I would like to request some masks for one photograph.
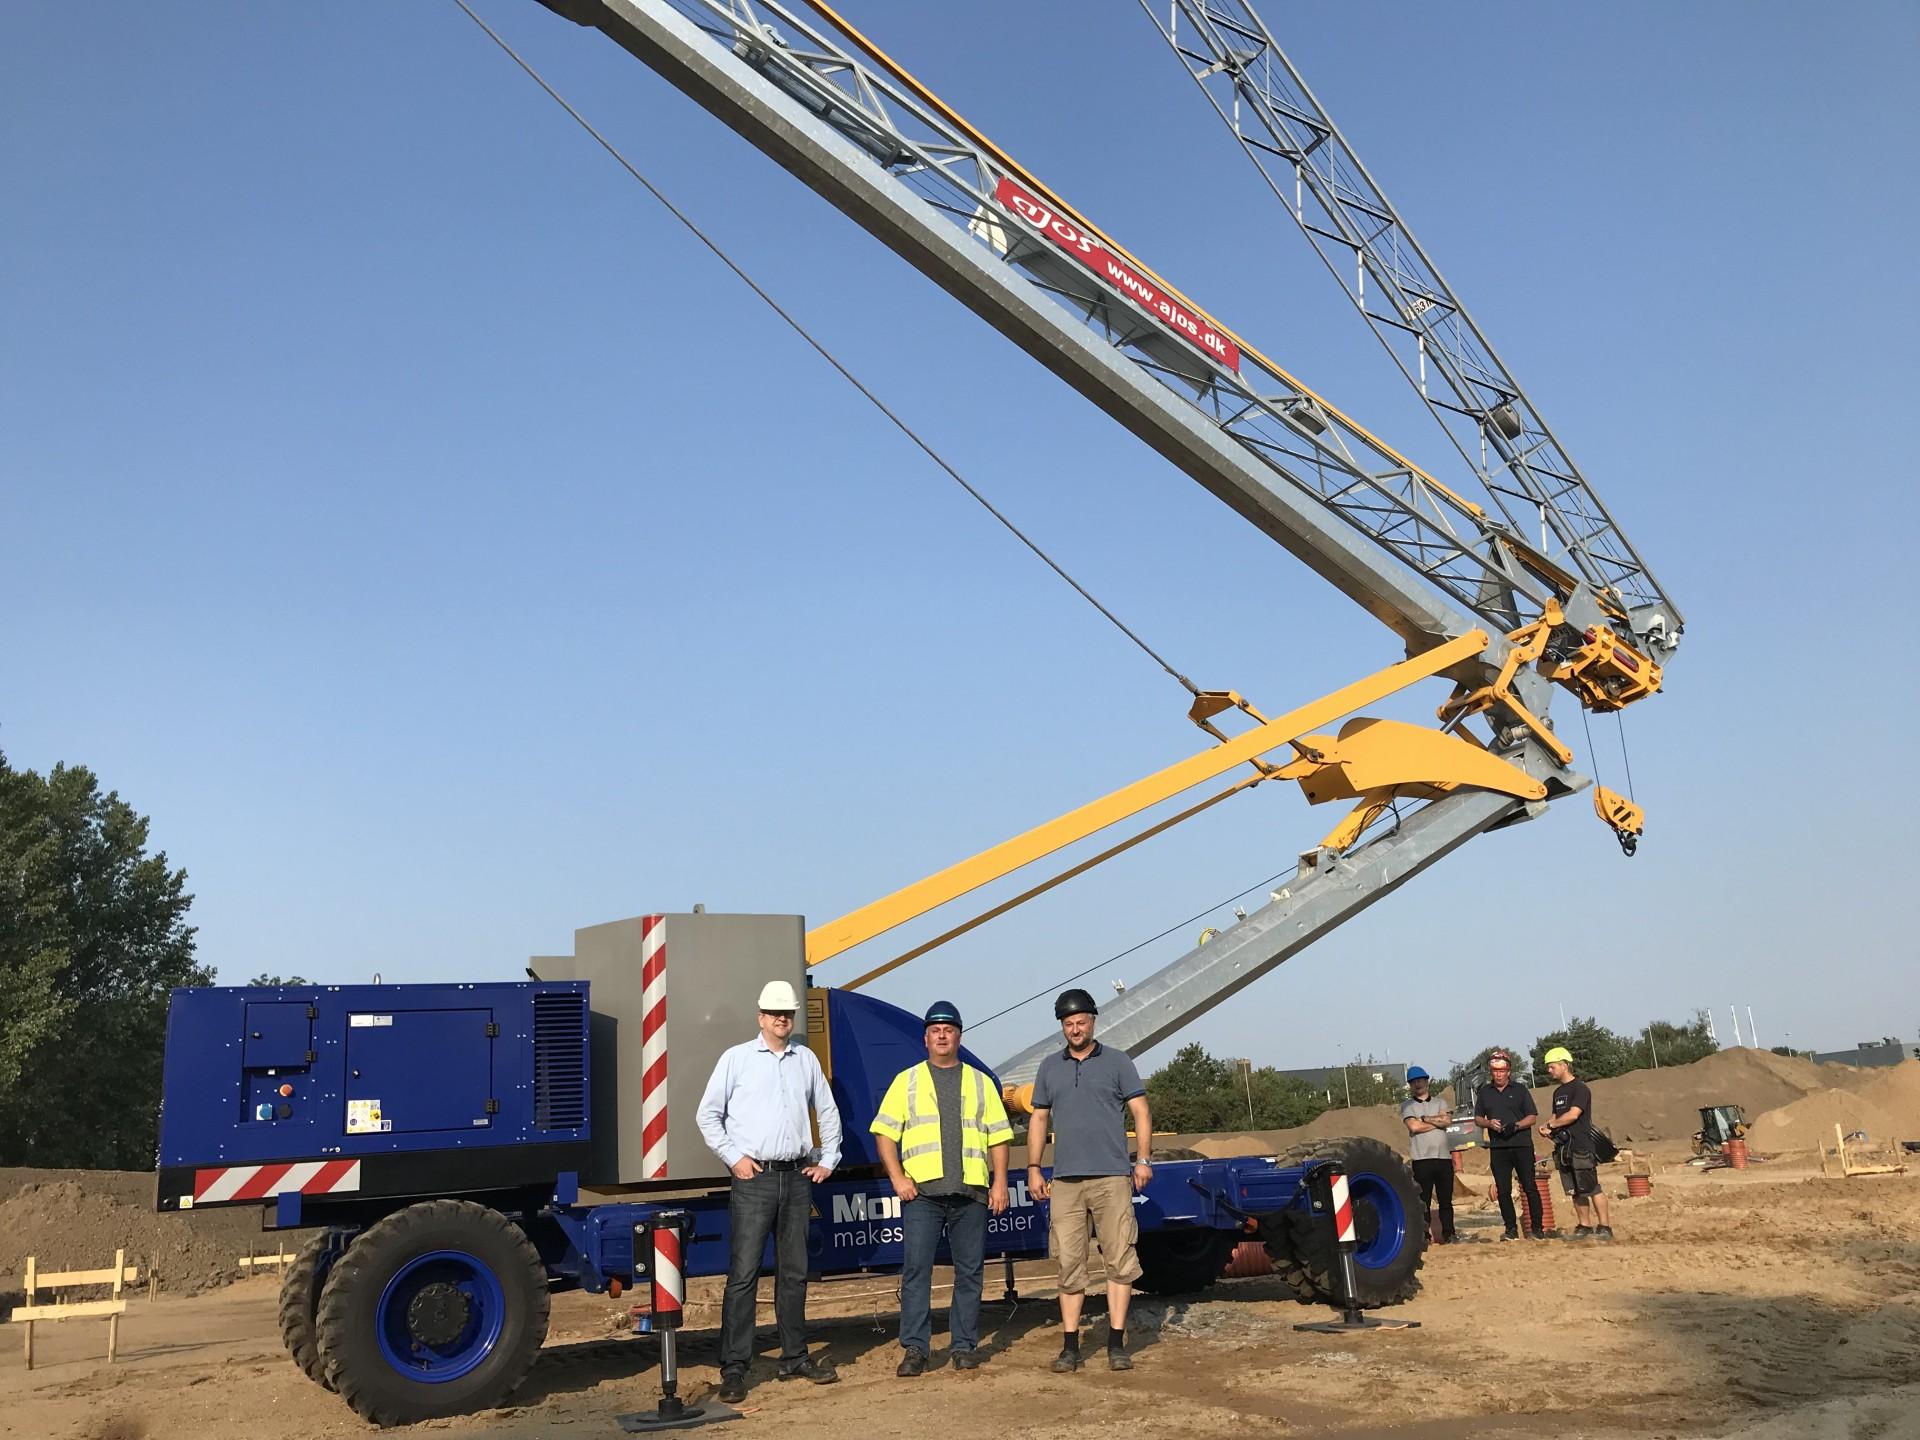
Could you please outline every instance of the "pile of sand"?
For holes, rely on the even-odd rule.
[[[1726,1049],[1692,1064],[1641,1070],[1591,1083],[1595,1120],[1620,1146],[1689,1140],[1700,1127],[1699,1111],[1703,1106],[1740,1105],[1749,1119],[1830,1087],[1843,1067],[1820,1066],[1808,1060],[1747,1048]],[[1533,1091],[1542,1113],[1549,1111],[1553,1086]]]
[[[0,1169],[0,1278],[0,1289],[13,1294],[28,1255],[34,1256],[39,1271],[111,1268],[115,1249],[125,1249],[128,1264],[140,1266],[143,1285],[148,1272],[158,1273],[161,1290],[189,1294],[226,1283],[240,1277],[239,1256],[270,1251],[284,1240],[290,1250],[305,1240],[303,1231],[263,1236],[259,1206],[162,1215],[154,1210],[154,1176],[148,1172]]]
[[[1871,1140],[1881,1142],[1903,1137],[1895,1134],[1901,1127],[1888,1112],[1865,1097],[1845,1090],[1833,1089],[1815,1092],[1751,1120],[1748,1139],[1751,1146],[1760,1152],[1813,1151],[1823,1145],[1831,1147],[1836,1143],[1835,1125],[1845,1134],[1864,1131]]]

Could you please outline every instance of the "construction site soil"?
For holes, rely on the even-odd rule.
[[[1595,1083],[1596,1116],[1621,1142],[1653,1156],[1652,1195],[1627,1200],[1620,1165],[1603,1168],[1619,1238],[1612,1246],[1566,1240],[1504,1244],[1483,1184],[1456,1187],[1464,1244],[1429,1251],[1420,1295],[1385,1316],[1421,1321],[1421,1329],[1336,1337],[1295,1333],[1294,1323],[1324,1315],[1296,1304],[1273,1278],[1222,1282],[1196,1298],[1135,1300],[1135,1371],[1110,1375],[1098,1361],[1105,1326],[1094,1303],[1087,1336],[1096,1365],[1074,1377],[1048,1373],[1060,1335],[1046,1263],[1021,1267],[1019,1305],[988,1305],[981,1321],[988,1365],[962,1374],[939,1362],[924,1379],[895,1380],[895,1286],[882,1275],[815,1284],[809,1301],[813,1335],[844,1376],[836,1387],[776,1385],[763,1358],[739,1429],[819,1440],[855,1433],[1022,1437],[1089,1429],[1148,1436],[1420,1437],[1553,1434],[1558,1437],[1914,1437],[1920,1440],[1920,1175],[1822,1178],[1817,1151],[1836,1123],[1883,1140],[1920,1138],[1920,1063],[1866,1072],[1736,1050],[1690,1065]],[[335,1397],[304,1379],[279,1348],[275,1278],[238,1279],[240,1255],[275,1248],[250,1210],[155,1217],[147,1174],[0,1170],[0,1277],[14,1276],[29,1253],[41,1268],[109,1265],[114,1247],[161,1275],[157,1299],[139,1292],[121,1326],[119,1362],[104,1363],[104,1321],[77,1320],[38,1327],[35,1370],[27,1372],[18,1347],[0,1347],[0,1435],[69,1440],[251,1440],[375,1434]],[[500,1440],[619,1434],[616,1415],[650,1407],[657,1394],[656,1343],[631,1334],[628,1304],[572,1293],[556,1297],[553,1331],[540,1365],[506,1408],[405,1431]],[[1331,1114],[1298,1131],[1178,1138],[1169,1143],[1212,1153],[1263,1153],[1342,1132],[1401,1140],[1392,1107]],[[1756,1162],[1743,1172],[1686,1163],[1700,1105],[1744,1105]],[[693,1285],[683,1349],[683,1390],[697,1400],[716,1382],[717,1284]]]

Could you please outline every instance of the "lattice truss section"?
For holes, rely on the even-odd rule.
[[[1246,0],[1139,0],[1274,193],[1288,209],[1516,532],[1536,541],[1545,555],[1644,620],[1659,611],[1677,638],[1681,615],[1292,65]]]
[[[737,58],[865,152],[887,173],[1156,380],[1195,407],[1264,467],[1277,483],[1298,488],[1428,579],[1458,605],[1503,631],[1536,618],[1552,589],[1515,554],[1532,549],[1507,526],[1429,479],[1354,422],[1323,405],[1291,376],[1244,350],[1230,363],[1180,338],[1143,306],[1140,290],[1066,258],[1055,234],[996,195],[1016,177],[961,126],[842,44],[805,5],[736,0],[669,0],[672,6]]]

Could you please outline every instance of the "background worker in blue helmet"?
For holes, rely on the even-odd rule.
[[[927,1060],[896,1075],[871,1124],[881,1159],[901,1203],[904,1251],[901,1285],[900,1343],[905,1353],[895,1373],[906,1378],[925,1373],[931,1346],[931,1285],[934,1254],[943,1235],[948,1241],[955,1276],[949,1318],[950,1350],[955,1370],[975,1369],[984,1359],[977,1347],[988,1214],[999,1215],[1009,1207],[1008,1155],[1013,1133],[998,1087],[990,1075],[960,1060],[961,1014],[953,1004],[941,1000],[923,1016]]]
[[[1415,1064],[1405,1072],[1411,1097],[1402,1104],[1399,1112],[1410,1135],[1410,1161],[1424,1211],[1431,1212],[1437,1201],[1440,1225],[1440,1243],[1454,1243],[1455,1235],[1453,1208],[1454,1177],[1449,1140],[1446,1131],[1452,1113],[1447,1103],[1431,1095],[1431,1081],[1427,1071]]]

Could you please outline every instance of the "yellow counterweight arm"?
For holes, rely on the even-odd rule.
[[[810,931],[806,938],[807,964],[816,965],[1105,828],[1276,749],[1357,710],[1483,653],[1490,643],[1487,632],[1478,629],[1385,669],[1021,834]]]

